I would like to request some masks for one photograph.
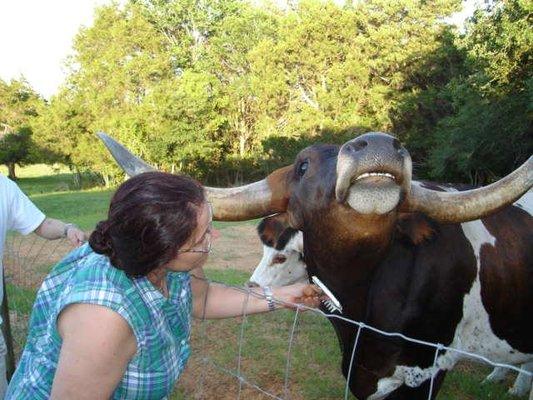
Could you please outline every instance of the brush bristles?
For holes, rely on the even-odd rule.
[[[332,312],[336,311],[340,312],[339,308],[336,306],[335,305],[331,300],[327,299],[322,301],[324,302],[323,303],[325,307],[326,307],[329,312]]]

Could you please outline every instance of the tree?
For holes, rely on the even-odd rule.
[[[533,101],[533,65],[531,54],[533,43],[530,26],[530,20],[533,7],[531,1],[511,0],[497,3],[493,9],[478,11],[470,22],[465,35],[457,40],[457,47],[466,54],[462,73],[455,76],[445,88],[444,93],[453,108],[451,114],[438,122],[435,134],[434,147],[429,153],[428,165],[432,176],[452,180],[468,180],[475,184],[486,184],[514,169],[528,158],[533,151],[532,105]]]
[[[257,97],[259,114],[255,126],[263,138],[284,137],[292,139],[314,136],[318,141],[327,130],[340,132],[338,140],[343,140],[346,128],[351,127],[354,134],[370,130],[396,131],[403,139],[409,135],[407,123],[405,131],[397,132],[399,107],[412,92],[425,92],[432,77],[424,80],[420,73],[429,63],[432,68],[440,64],[431,55],[441,48],[447,27],[442,18],[458,9],[460,1],[446,0],[431,2],[412,0],[395,1],[372,0],[341,8],[329,2],[301,1],[296,9],[285,14],[278,23],[277,37],[263,41],[250,53],[254,60],[252,67],[252,88]]]
[[[69,79],[61,92],[39,110],[41,116],[34,125],[34,141],[50,150],[62,152],[65,163],[98,171],[108,184],[122,175],[102,146],[96,145],[95,131],[105,130],[159,169],[190,173],[203,180],[234,182],[250,179],[255,172],[264,173],[277,166],[291,162],[296,150],[316,141],[340,142],[368,130],[390,131],[398,135],[422,166],[416,171],[425,178],[480,181],[502,174],[531,152],[531,41],[527,21],[530,5],[520,0],[515,0],[476,15],[463,38],[443,20],[460,7],[460,0],[416,0],[347,2],[342,7],[325,0],[304,0],[291,3],[291,7],[283,10],[261,2],[186,0],[131,0],[122,7],[115,4],[97,9],[93,26],[80,30],[75,42]]]
[[[5,164],[8,168],[9,178],[16,179],[15,167],[17,164],[21,165],[30,161],[32,155],[35,156],[34,146],[31,139],[32,133],[31,125],[37,114],[37,109],[42,100],[31,88],[25,80],[13,80],[8,84],[0,79],[0,163]]]

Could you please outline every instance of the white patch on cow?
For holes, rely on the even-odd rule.
[[[284,249],[278,250],[263,244],[263,256],[260,262],[255,269],[249,281],[256,283],[261,286],[282,286],[300,282],[308,282],[306,266],[301,257],[303,254],[303,233],[297,232],[288,242]],[[274,263],[274,260],[280,256],[286,257],[285,261],[281,263]]]
[[[488,314],[482,303],[481,296],[479,270],[480,272],[480,254],[483,246],[495,246],[496,238],[487,230],[481,220],[476,220],[461,224],[463,231],[473,248],[476,258],[477,273],[476,278],[469,292],[465,295],[463,305],[463,316],[456,328],[455,335],[450,347],[466,351],[480,355],[497,362],[517,365],[533,359],[533,354],[526,354],[516,351],[505,341],[498,338],[493,332],[490,326]],[[451,370],[459,360],[466,357],[458,353],[449,351],[438,357],[436,367],[423,368],[404,366],[397,366],[392,376],[378,380],[377,391],[368,398],[368,400],[379,400],[385,397],[403,384],[412,387],[417,387],[440,370]],[[531,190],[518,201],[522,208],[532,204]],[[447,192],[455,189],[446,188]]]
[[[380,400],[382,399],[395,390],[403,384],[403,380],[396,376],[396,371],[393,376],[379,380],[377,386],[377,391],[373,394],[368,397],[367,400]]]

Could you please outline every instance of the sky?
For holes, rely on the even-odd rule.
[[[93,12],[96,6],[107,4],[111,0],[0,0],[0,78],[6,81],[19,78],[22,74],[34,89],[46,98],[55,93],[60,85],[65,79],[66,71],[64,66],[67,56],[72,53],[72,41],[81,26],[90,26],[93,18]]]
[[[81,26],[91,26],[95,7],[110,3],[111,0],[0,0],[0,78],[6,81],[24,76],[31,86],[44,97],[48,99],[57,92],[59,86],[64,82],[66,75],[65,60],[72,52],[72,41]],[[459,23],[472,14],[474,7],[481,0],[467,0],[464,10],[451,20],[455,23]]]

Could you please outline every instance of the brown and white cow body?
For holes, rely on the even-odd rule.
[[[470,289],[463,295],[462,315],[456,325],[453,339],[446,346],[477,354],[497,362],[519,366],[523,364],[524,369],[528,370],[533,358],[531,345],[522,346],[522,352],[505,339],[505,320],[499,322],[495,319],[503,314],[517,312],[522,316],[524,324],[527,324],[527,309],[515,310],[498,307],[498,294],[503,295],[509,304],[517,304],[509,299],[521,291],[521,286],[532,284],[527,282],[504,282],[501,288],[492,291],[482,286],[482,282],[488,285],[498,277],[491,277],[490,271],[485,273],[483,269],[496,268],[505,276],[505,268],[516,268],[520,266],[531,268],[532,259],[524,260],[513,260],[517,245],[521,254],[530,256],[533,249],[531,222],[533,214],[533,192],[529,192],[511,207],[486,219],[473,221],[460,224],[461,231],[474,256],[475,276],[470,278]],[[376,391],[368,399],[382,399],[402,386],[419,387],[437,372],[451,370],[459,360],[466,357],[460,353],[446,352],[437,358],[437,370],[430,366],[397,365],[391,376],[378,380]],[[531,390],[531,381],[527,375],[522,373],[513,388],[515,394],[523,395],[525,390]],[[520,227],[512,228],[513,217],[504,213],[513,213],[513,209],[517,213],[516,218],[527,220],[529,228],[521,231]],[[445,185],[438,187],[442,190],[451,191],[453,187]],[[522,240],[521,244],[514,241]],[[499,329],[492,327],[499,325]],[[516,343],[521,342],[515,338]]]
[[[463,317],[457,326],[454,338],[450,346],[479,354],[491,360],[518,365],[525,370],[533,370],[533,363],[531,355],[515,353],[505,341],[501,341],[491,330],[488,314],[481,301],[480,280],[479,272],[481,264],[480,253],[483,246],[495,246],[496,238],[488,231],[480,220],[461,224],[462,231],[472,247],[476,256],[476,264],[477,270],[476,279],[470,291],[465,297],[463,307]],[[303,238],[302,233],[291,228],[286,214],[278,214],[262,220],[258,227],[258,233],[264,249],[262,260],[255,269],[250,279],[252,283],[262,286],[281,286],[308,280],[306,266],[303,260]],[[398,367],[397,374],[378,382],[378,388],[383,392],[390,391],[407,381],[414,385],[434,373],[433,369],[409,369],[405,367]],[[513,395],[522,396],[532,391],[530,376],[521,372],[509,392]],[[513,205],[522,209],[533,217],[533,192],[529,192]],[[463,356],[458,354],[439,357],[438,362],[443,369],[451,369]],[[500,366],[485,380],[490,381],[501,382],[510,370]],[[446,191],[458,190],[452,185],[431,185],[436,189]],[[509,287],[508,291],[513,292],[513,287]],[[375,395],[379,397],[379,389]]]
[[[344,316],[388,332],[396,332],[432,343],[438,343],[486,356],[496,361],[520,364],[533,359],[533,219],[530,212],[518,206],[510,206],[533,186],[533,158],[495,184],[473,190],[449,192],[431,184],[412,182],[412,165],[409,153],[394,137],[380,133],[367,133],[347,142],[343,146],[315,145],[300,151],[293,165],[275,171],[264,180],[241,187],[224,189],[206,187],[206,193],[213,206],[215,218],[221,220],[244,220],[286,211],[291,228],[303,231],[304,259],[310,276],[315,275],[333,292],[342,305]],[[436,349],[406,342],[398,337],[385,337],[366,329],[362,329],[352,366],[351,361],[357,330],[352,324],[336,318],[331,318],[342,348],[342,369],[352,393],[360,399],[415,400],[428,398],[431,375],[436,374],[431,398],[435,398],[446,372],[455,365],[460,356],[448,351],[438,352],[437,369],[432,370]],[[117,160],[130,173],[143,172],[149,167],[107,136],[101,135]]]

